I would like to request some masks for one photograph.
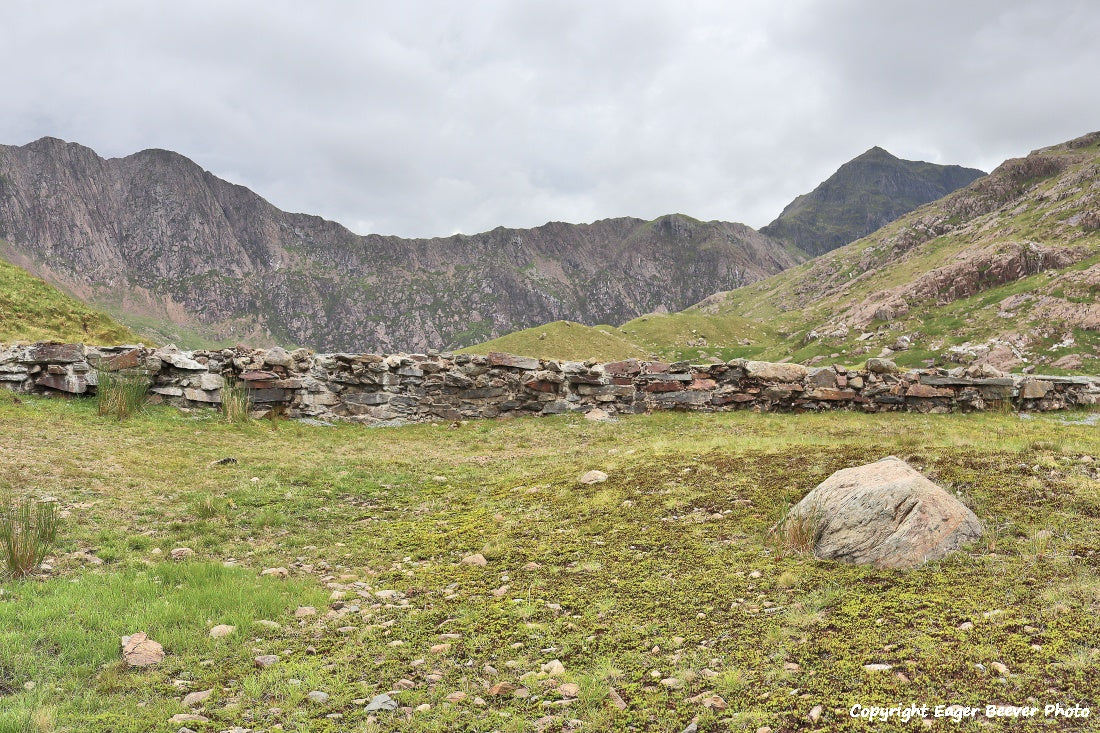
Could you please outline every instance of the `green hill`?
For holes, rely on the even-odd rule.
[[[637,344],[631,342],[615,327],[603,325],[591,327],[569,321],[556,321],[543,326],[519,331],[464,349],[459,353],[488,353],[492,351],[521,354],[544,358],[583,360],[597,355],[604,360],[614,360],[630,358],[646,358],[651,354]]]
[[[12,264],[0,259],[0,342],[49,340],[67,342],[81,342],[109,345],[135,343],[141,340],[134,333],[105,314],[88,307],[38,278]]]

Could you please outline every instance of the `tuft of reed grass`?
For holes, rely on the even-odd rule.
[[[143,372],[130,373],[118,371],[97,370],[96,402],[98,414],[111,416],[121,420],[129,417],[142,408],[147,401],[149,385],[149,379]]]
[[[787,506],[784,510],[780,519],[769,531],[768,536],[769,544],[778,552],[789,552],[802,555],[814,554],[821,532],[821,513],[815,508],[798,512],[793,512],[793,506]]]
[[[31,574],[38,568],[53,546],[56,538],[58,519],[57,504],[53,501],[36,501],[6,497],[0,503],[0,550],[6,577],[19,579]]]
[[[237,423],[248,422],[251,418],[252,400],[246,387],[237,379],[226,377],[221,392],[221,411],[226,421]]]

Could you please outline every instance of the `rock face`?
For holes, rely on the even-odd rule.
[[[152,336],[158,340],[175,341],[174,331],[256,344],[291,343],[322,350],[420,350],[464,346],[524,328],[562,319],[591,324],[621,322],[655,310],[680,310],[712,294],[766,278],[799,261],[779,243],[742,224],[699,221],[673,214],[649,222],[631,218],[608,219],[581,226],[555,222],[527,230],[498,228],[481,234],[424,239],[356,235],[339,225],[316,217],[280,211],[250,190],[223,181],[181,155],[166,150],[148,150],[119,159],[103,159],[91,149],[48,137],[19,147],[0,146],[0,241],[1,256],[89,302],[119,306],[127,313],[176,325]]]
[[[843,166],[811,192],[798,197],[784,209],[778,218],[760,231],[779,239],[788,241],[813,257],[838,248],[870,233],[921,205],[938,199],[985,175],[983,171],[952,165],[948,166],[898,159],[882,148],[874,147]]]
[[[814,555],[820,558],[856,564],[872,564],[881,568],[911,569],[928,561],[941,558],[980,536],[982,529],[977,517],[958,500],[900,459],[891,456],[871,464],[837,471],[808,494],[791,511],[787,521],[800,518],[809,520],[815,528]]]

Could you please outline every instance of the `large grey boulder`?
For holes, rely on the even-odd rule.
[[[881,568],[910,568],[941,558],[981,536],[982,528],[976,516],[956,498],[901,460],[892,456],[870,464],[838,471],[815,488],[791,509],[784,523],[804,522],[812,533],[814,556],[856,564],[872,564]]]

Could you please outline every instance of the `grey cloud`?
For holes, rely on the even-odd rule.
[[[866,1],[755,3],[500,0],[470,3],[212,2],[115,2],[6,3],[0,12],[8,56],[22,61],[4,68],[5,115],[0,116],[0,143],[20,144],[48,134],[83,143],[106,155],[124,155],[149,146],[175,149],[218,174],[250,187],[282,208],[319,214],[363,231],[423,236],[627,215],[650,217],[671,212],[764,225],[793,197],[813,187],[846,160],[877,143],[900,156],[990,168],[1005,159],[1100,127],[1100,99],[1090,91],[1099,64],[1100,7],[1086,0],[889,3]]]

